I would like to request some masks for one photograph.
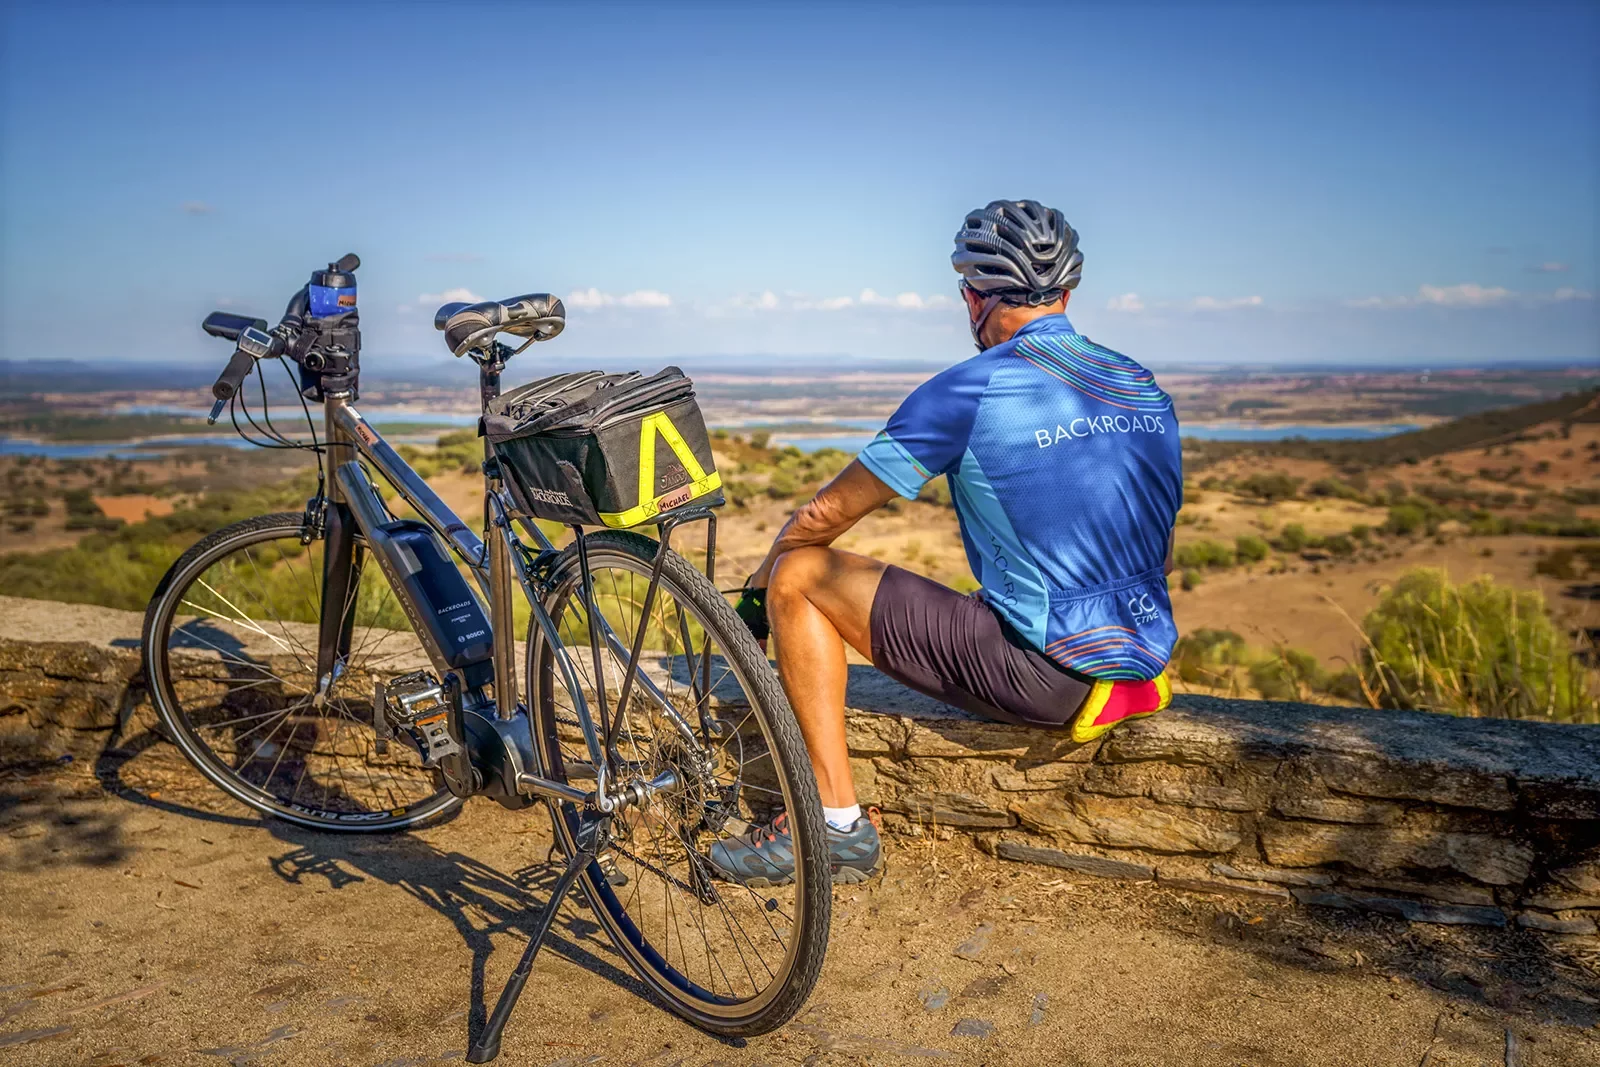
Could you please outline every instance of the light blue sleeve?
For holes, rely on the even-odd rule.
[[[856,456],[864,466],[898,494],[907,499],[915,499],[934,475],[924,469],[908,451],[891,437],[887,431],[882,431]]]

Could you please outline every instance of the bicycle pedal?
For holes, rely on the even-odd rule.
[[[461,753],[462,747],[451,734],[449,726],[450,705],[443,686],[427,671],[417,671],[391,680],[386,685],[380,683],[383,700],[375,709],[375,720],[381,716],[391,736],[400,736],[415,748],[427,768],[438,767],[442,759]]]

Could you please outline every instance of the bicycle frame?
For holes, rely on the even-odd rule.
[[[702,748],[692,726],[639,665],[644,627],[631,645],[625,644],[595,608],[582,530],[575,529],[582,576],[582,594],[590,626],[601,725],[596,724],[570,653],[540,598],[547,584],[540,576],[559,551],[539,527],[525,516],[516,515],[492,457],[486,462],[485,521],[487,543],[474,533],[359,413],[347,393],[329,393],[324,400],[327,450],[332,472],[327,499],[324,604],[351,602],[348,592],[360,578],[348,545],[357,530],[370,537],[371,526],[388,518],[361,461],[377,471],[468,567],[484,597],[493,634],[493,676],[495,725],[515,764],[523,763],[515,739],[506,736],[521,717],[527,724],[531,752],[537,762],[540,748],[532,734],[532,719],[517,701],[513,585],[519,586],[562,675],[580,725],[596,785],[590,792],[550,778],[545,767],[515,767],[515,789],[523,796],[570,802],[608,814],[680,785],[669,770],[648,782],[616,783],[611,742],[616,727],[608,714],[602,644],[627,663],[619,694],[617,720],[635,688],[659,707],[695,753]],[[318,652],[320,683],[325,688],[340,673],[349,645],[353,610],[335,621],[323,616]],[[646,619],[654,597],[673,524],[663,524],[657,563],[643,602]],[[709,658],[706,654],[693,690],[702,720],[706,718]],[[531,553],[513,527],[514,515],[538,549]],[[704,515],[712,524],[708,542],[708,567],[715,547],[715,516],[706,509]],[[490,371],[485,367],[485,397],[490,397]]]

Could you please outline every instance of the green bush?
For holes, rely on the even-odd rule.
[[[1227,686],[1231,681],[1233,672],[1245,662],[1246,648],[1243,638],[1233,630],[1202,628],[1182,635],[1173,648],[1169,668],[1177,677],[1186,682],[1217,687]]]
[[[1346,534],[1336,534],[1322,539],[1321,547],[1331,555],[1338,557],[1347,557],[1353,555],[1356,547],[1354,541]]]
[[[1569,641],[1551,619],[1541,593],[1498,585],[1487,576],[1457,587],[1438,569],[1417,569],[1401,577],[1361,623],[1367,644],[1360,667],[1366,687],[1385,706],[1433,710],[1463,715],[1545,719],[1574,722],[1600,722],[1600,711],[1588,676],[1574,656]]]
[[[1292,499],[1297,495],[1302,479],[1275,471],[1253,473],[1235,484],[1235,490],[1244,495],[1270,502]]]
[[[1427,522],[1427,514],[1421,507],[1411,504],[1395,504],[1388,509],[1388,516],[1383,528],[1386,533],[1402,536],[1408,536],[1423,530]]]
[[[1206,539],[1178,546],[1174,554],[1175,563],[1179,568],[1192,569],[1206,568],[1223,569],[1233,566],[1235,562],[1234,549],[1220,542]]]
[[[1180,577],[1180,588],[1184,591],[1190,591],[1197,587],[1203,580],[1202,576],[1199,571],[1190,568],[1186,568],[1182,570]]]
[[[1305,650],[1281,646],[1270,655],[1249,665],[1248,675],[1251,684],[1265,699],[1307,701],[1324,688],[1327,677],[1316,657]]]
[[[1362,492],[1352,485],[1340,479],[1331,477],[1325,477],[1312,482],[1307,488],[1307,494],[1311,496],[1355,500],[1362,498]]]
[[[1296,523],[1285,524],[1273,544],[1280,552],[1295,553],[1300,551],[1308,545],[1309,538],[1303,525]]]
[[[800,484],[792,472],[780,469],[773,472],[766,488],[767,495],[775,499],[787,499],[796,495],[800,488]]]
[[[1270,552],[1270,547],[1264,539],[1255,535],[1247,534],[1238,536],[1235,540],[1235,552],[1238,559],[1242,562],[1258,562],[1267,558]]]

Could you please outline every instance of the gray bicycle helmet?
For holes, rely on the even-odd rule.
[[[1078,248],[1079,236],[1058,211],[1031,200],[998,200],[968,214],[956,238],[951,263],[970,288],[985,295],[1001,295],[1009,302],[1023,302],[1035,306],[1053,301],[1065,291],[1075,288],[1080,279],[1083,257]]]

